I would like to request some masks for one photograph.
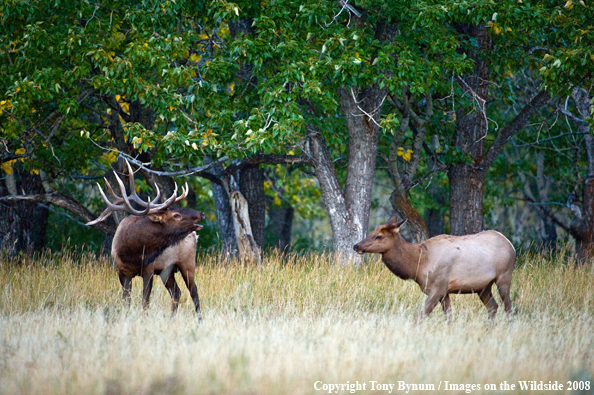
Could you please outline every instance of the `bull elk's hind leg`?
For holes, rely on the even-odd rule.
[[[126,307],[129,308],[130,306],[131,293],[132,279],[128,277],[127,277],[120,273],[118,276],[119,276],[119,280],[121,284],[123,293],[123,300]]]
[[[479,296],[481,300],[487,309],[489,315],[489,319],[492,320],[495,318],[498,309],[498,305],[495,300],[492,294],[492,283],[480,292],[479,291]]]

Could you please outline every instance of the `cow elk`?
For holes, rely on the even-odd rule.
[[[131,214],[122,220],[117,229],[113,239],[111,254],[117,269],[125,303],[129,306],[132,280],[136,275],[143,278],[143,307],[147,309],[152,288],[154,275],[159,275],[172,298],[172,314],[176,313],[181,293],[175,279],[175,272],[180,271],[192,298],[197,316],[200,321],[200,304],[195,280],[196,232],[203,227],[197,223],[205,218],[204,213],[191,209],[169,207],[173,204],[185,198],[188,193],[187,182],[181,195],[177,197],[177,183],[171,197],[161,204],[156,204],[162,195],[157,185],[157,197],[151,201],[144,201],[136,193],[134,185],[134,176],[130,164],[126,161],[129,177],[130,195],[127,195],[125,186],[119,176],[114,172],[122,196],[118,196],[113,190],[106,178],[105,180],[107,188],[114,201],[110,201],[99,184],[99,190],[107,206],[101,215],[95,220],[86,224],[90,226],[106,219],[115,211],[125,211]],[[132,206],[132,202],[142,207],[142,210],[137,210]]]
[[[406,220],[398,223],[396,216],[392,216],[388,222],[378,227],[371,235],[354,246],[354,250],[359,254],[370,253],[378,253],[382,255],[382,260],[390,271],[401,279],[415,281],[427,296],[421,316],[426,318],[440,302],[447,319],[451,321],[450,302],[450,294],[477,293],[487,310],[491,321],[495,317],[498,307],[492,295],[492,283],[496,284],[509,317],[513,311],[510,295],[510,285],[516,257],[515,249],[509,240],[499,232],[491,230],[471,235],[461,236],[440,235],[429,239],[419,244],[407,243],[398,232]]]

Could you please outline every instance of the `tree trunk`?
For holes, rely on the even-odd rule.
[[[579,131],[585,134],[584,141],[585,141],[588,165],[588,172],[584,182],[582,210],[573,210],[577,217],[571,222],[571,233],[576,238],[577,254],[577,262],[583,264],[594,264],[594,137],[590,134],[589,125],[584,122],[579,124]],[[589,117],[590,113],[591,98],[584,89],[576,87],[573,91],[572,95],[582,119]]]
[[[269,221],[266,230],[267,237],[269,244],[276,248],[279,248],[283,253],[287,253],[289,251],[291,242],[291,232],[294,213],[294,208],[289,206],[287,207],[273,207],[269,208],[268,213]]]
[[[211,180],[211,186],[221,234],[223,254],[235,254],[238,250],[235,233],[229,195],[224,187]],[[220,165],[213,168],[212,172],[215,177],[222,179],[223,173],[223,169]],[[213,163],[211,157],[205,157],[205,164]]]
[[[451,224],[450,233],[454,235],[463,235],[477,233],[483,230],[483,195],[485,179],[485,175],[484,171],[469,164],[459,164],[449,168],[448,175],[450,186],[450,216]]]
[[[381,106],[387,90],[374,86],[362,88],[361,92],[358,96],[355,88],[339,88],[337,92],[343,115],[345,119],[349,137],[348,146],[348,156],[347,173],[344,190],[345,201],[350,218],[349,225],[351,227],[352,237],[345,241],[350,254],[354,254],[352,246],[364,238],[367,234],[372,191],[377,151]]]
[[[445,219],[443,214],[438,209],[430,208],[426,210],[424,221],[427,227],[428,233],[429,238],[445,233]]]
[[[471,48],[466,51],[467,55],[474,61],[475,66],[471,74],[459,78],[459,84],[468,99],[468,103],[458,107],[456,115],[456,128],[454,136],[454,145],[460,149],[461,153],[469,157],[471,163],[461,160],[450,165],[448,172],[448,176],[450,188],[450,233],[454,235],[470,234],[480,232],[483,228],[483,192],[485,180],[485,172],[478,163],[480,157],[483,153],[483,144],[488,130],[486,109],[490,72],[488,63],[480,56],[480,52],[490,50],[492,46],[490,37],[485,26],[481,25],[461,25],[459,29],[461,33],[466,34],[476,39],[477,49]]]
[[[240,257],[249,260],[255,260],[261,264],[261,250],[256,243],[253,236],[250,224],[248,210],[248,205],[246,200],[238,190],[231,193],[231,205],[236,238]]]
[[[453,146],[457,147],[465,158],[451,164],[448,170],[450,193],[450,233],[456,235],[476,233],[483,229],[483,195],[486,173],[511,137],[519,131],[526,123],[551,97],[546,91],[540,91],[507,126],[500,130],[493,142],[486,152],[484,150],[488,129],[487,104],[490,75],[489,65],[482,54],[492,50],[492,43],[486,26],[461,24],[456,27],[459,32],[475,39],[477,46],[469,48],[465,52],[468,57],[474,61],[474,68],[471,74],[457,78],[460,86],[469,101],[457,106],[456,123]]]
[[[40,251],[44,247],[47,223],[49,212],[47,204],[30,201],[12,201],[0,203],[0,249],[11,255],[21,252],[29,254],[35,251]],[[6,176],[6,187],[0,188],[0,196],[13,195],[14,192],[23,192],[27,194],[36,194],[44,192],[40,177],[26,172],[17,173],[18,169],[16,165],[11,174]]]
[[[320,184],[323,200],[330,218],[333,237],[333,252],[342,264],[352,263],[359,264],[363,261],[353,250],[353,246],[364,238],[367,232],[377,149],[379,128],[378,124],[385,92],[374,85],[363,89],[359,95],[355,93],[355,88],[339,88],[338,94],[349,137],[347,173],[343,194],[337,178],[333,162],[324,139],[314,125],[308,125],[308,133],[304,151],[312,160],[317,179]]]
[[[334,166],[324,139],[313,125],[308,125],[308,130],[307,139],[303,148],[304,152],[312,159],[314,170],[320,186],[323,201],[330,220],[332,230],[333,242],[333,252],[339,257],[344,254],[347,259],[356,259],[355,255],[351,254],[352,246],[358,242],[357,235],[353,232],[349,222],[350,218],[347,210],[347,206],[336,175]]]
[[[429,237],[427,227],[423,218],[415,208],[410,203],[406,194],[407,193],[399,193],[395,189],[390,196],[390,201],[392,206],[396,212],[401,218],[408,219],[407,223],[410,227],[416,243],[419,243],[425,240]]]
[[[253,236],[255,241],[260,248],[263,248],[264,244],[265,217],[266,215],[265,196],[263,182],[263,172],[258,165],[249,165],[241,168],[239,177],[240,191],[247,201],[249,212],[249,218]]]

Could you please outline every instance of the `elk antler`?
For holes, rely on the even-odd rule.
[[[97,184],[100,192],[107,206],[107,207],[96,220],[86,223],[87,226],[94,225],[106,219],[115,211],[125,211],[134,215],[148,215],[165,209],[174,203],[184,199],[188,194],[189,190],[187,181],[182,189],[182,194],[177,198],[178,187],[176,182],[173,194],[163,204],[155,204],[161,198],[161,191],[156,183],[157,195],[152,201],[143,201],[137,194],[134,185],[134,173],[128,161],[125,160],[128,169],[129,177],[129,186],[132,194],[127,195],[124,183],[114,170],[114,174],[122,195],[121,197],[116,194],[106,178],[104,178],[107,188],[114,199],[113,203],[109,200],[98,182]],[[145,210],[137,210],[132,207],[131,201],[145,208]]]

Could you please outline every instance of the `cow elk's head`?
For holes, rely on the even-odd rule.
[[[358,254],[371,253],[378,253],[383,254],[390,250],[394,244],[394,238],[399,237],[399,229],[406,223],[406,219],[398,223],[398,219],[395,214],[385,224],[378,226],[374,232],[365,239],[352,247]]]

